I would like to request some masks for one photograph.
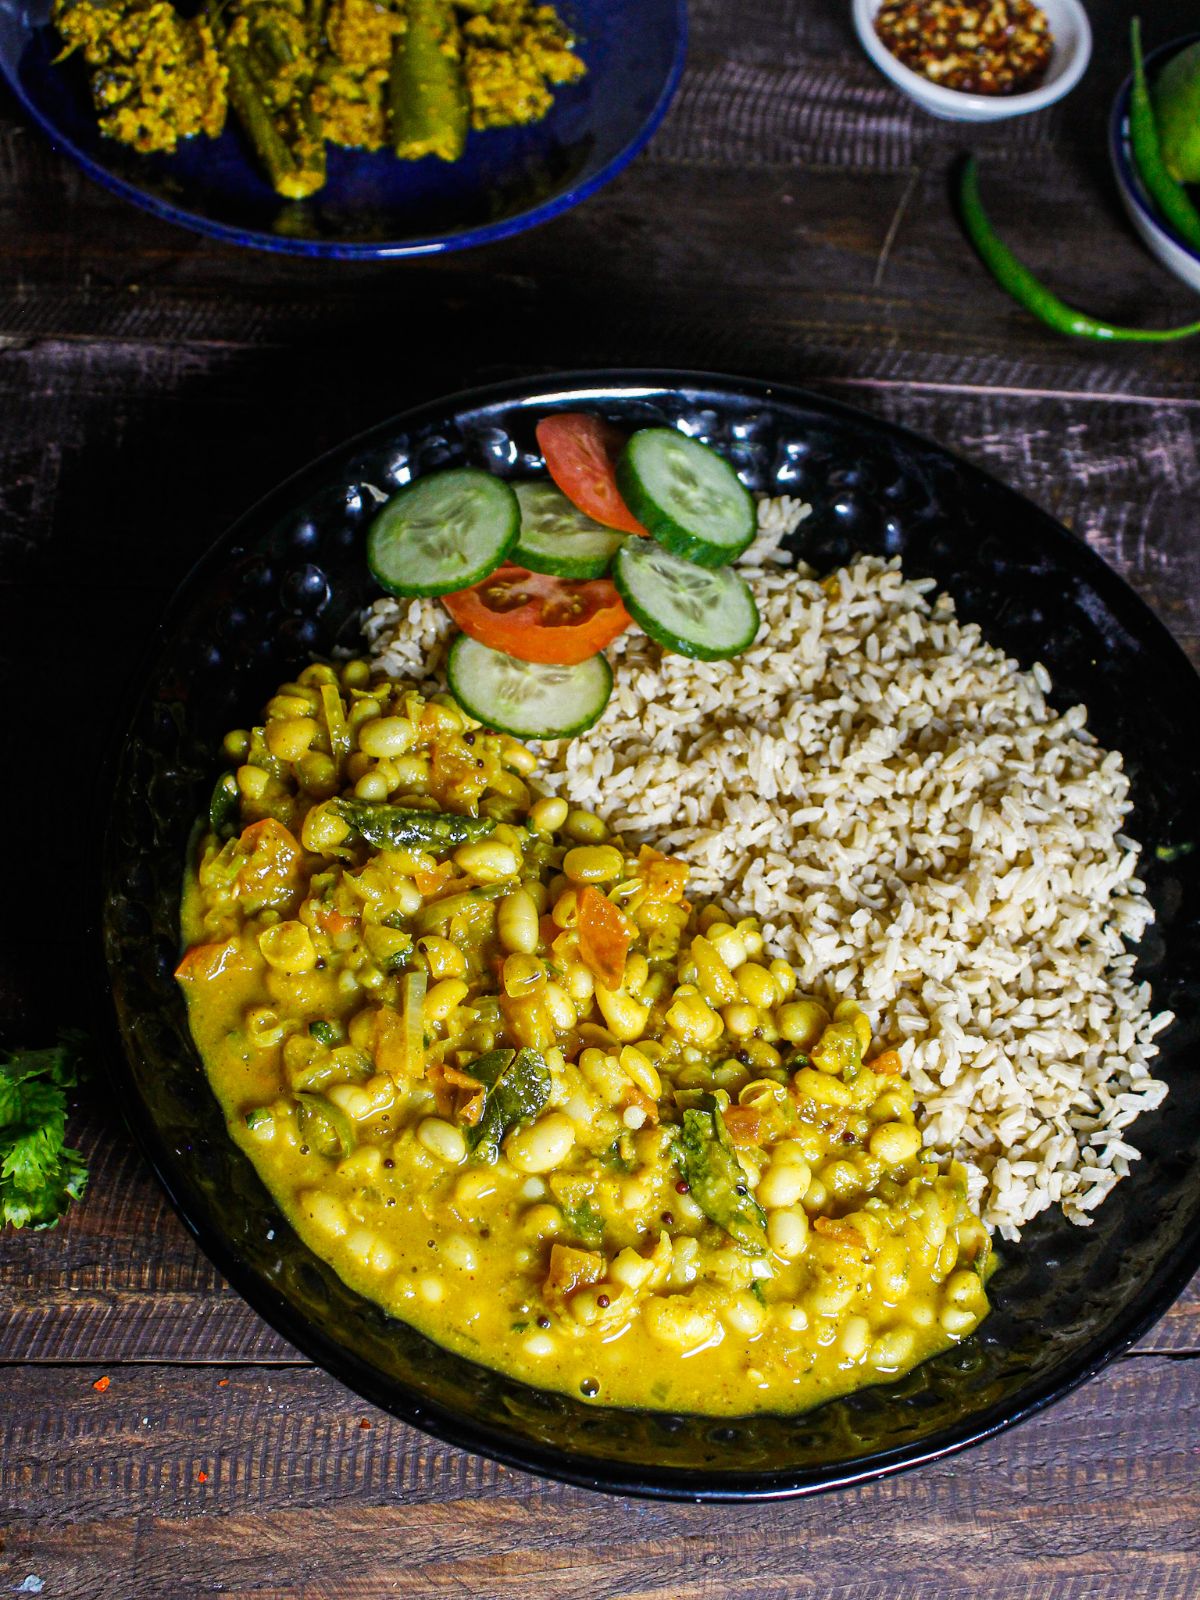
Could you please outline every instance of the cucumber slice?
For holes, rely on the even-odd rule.
[[[669,552],[710,569],[730,562],[752,542],[757,530],[755,501],[725,460],[709,447],[669,427],[642,430],[633,435],[616,465],[617,485],[631,512]]]
[[[464,710],[490,728],[528,739],[555,739],[572,735],[590,727],[603,712],[612,691],[612,671],[606,658],[599,653],[576,665],[553,665],[521,661],[461,634],[451,645],[446,668],[451,692]]]
[[[741,576],[727,568],[709,571],[679,558],[646,539],[630,539],[619,552],[613,570],[613,581],[631,615],[649,636],[667,649],[701,660],[723,659],[743,652],[754,640],[760,621],[754,598]]]
[[[520,509],[521,523],[518,541],[511,558],[529,570],[571,579],[585,580],[604,576],[626,535],[604,527],[580,510],[553,484],[544,482],[521,482],[514,486]]]
[[[472,586],[498,567],[517,543],[521,513],[512,486],[480,469],[463,467],[438,472],[407,485],[389,499],[372,522],[367,541],[368,567],[381,586],[396,596],[438,596]]]

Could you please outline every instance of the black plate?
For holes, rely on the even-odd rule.
[[[1200,681],[1161,623],[1082,542],[1016,493],[915,435],[800,391],[708,375],[598,373],[508,385],[442,401],[391,421],[327,456],[258,505],[211,550],[177,595],[138,682],[127,735],[114,760],[112,808],[103,856],[103,951],[124,1049],[116,1095],[175,1207],[218,1268],[283,1336],[368,1400],[454,1444],[569,1482],[617,1491],[697,1499],[787,1496],[881,1475],[973,1443],[1065,1393],[1130,1344],[1172,1301],[1200,1262],[1200,1098],[1193,1068],[1197,1030],[1192,1000],[1200,967],[1200,853],[1158,862],[1154,845],[1189,837],[1200,816]],[[192,1046],[175,982],[178,891],[188,831],[207,797],[221,733],[245,721],[309,656],[355,637],[355,615],[370,594],[361,545],[375,487],[463,459],[508,474],[538,467],[533,423],[550,409],[592,407],[628,425],[675,423],[719,446],[754,489],[803,494],[815,507],[798,540],[807,559],[825,568],[860,550],[902,554],[909,574],[933,575],[988,635],[1024,663],[1046,662],[1061,706],[1084,700],[1099,739],[1124,752],[1137,803],[1130,830],[1147,845],[1146,875],[1159,919],[1141,954],[1157,1003],[1181,1016],[1165,1036],[1160,1070],[1172,1085],[1167,1114],[1146,1114],[1133,1135],[1145,1157],[1083,1230],[1047,1214],[1030,1227],[993,1282],[994,1311],[976,1336],[890,1386],[869,1389],[798,1418],[711,1419],[605,1409],[530,1388],[446,1352],[352,1291],[294,1235],[227,1131]]]

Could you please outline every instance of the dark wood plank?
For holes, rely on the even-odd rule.
[[[641,159],[607,191],[541,232],[448,260],[443,266],[341,263],[335,277],[312,263],[278,259],[248,294],[245,259],[127,209],[120,240],[108,212],[117,201],[63,171],[24,170],[25,136],[18,186],[0,194],[0,227],[30,243],[34,259],[19,263],[20,288],[0,293],[0,337],[11,343],[60,339],[159,340],[241,349],[273,344],[295,346],[302,368],[339,358],[357,382],[382,381],[457,358],[469,380],[516,365],[664,365],[721,367],[770,375],[800,363],[813,374],[1188,397],[1194,392],[1190,346],[1103,346],[1051,334],[993,287],[959,233],[947,190],[952,152],[933,165],[891,175],[824,167],[735,169]],[[1182,321],[1189,313],[1189,293],[1164,273],[1115,217],[1075,205],[1076,176],[1059,157],[1026,173],[987,163],[984,182],[998,220],[1035,265],[1095,312],[1144,323]],[[59,198],[47,225],[26,213],[27,194],[47,182]],[[663,214],[689,216],[687,233],[657,225]],[[397,284],[420,318],[397,313]],[[1105,263],[1104,277],[1092,276],[1088,263]]]
[[[1194,363],[1189,346],[1115,348],[1068,341],[1047,332],[992,287],[960,235],[946,187],[953,162],[968,139],[983,151],[988,201],[1017,244],[1068,293],[1113,316],[1168,321],[1188,316],[1192,297],[1143,250],[1120,213],[1104,150],[1105,109],[1124,70],[1122,6],[1106,0],[1093,9],[1105,49],[1070,102],[1043,115],[970,132],[923,116],[875,72],[853,39],[846,11],[758,0],[747,10],[710,0],[695,9],[691,63],[679,100],[649,152],[604,192],[551,225],[494,247],[430,263],[325,263],[259,256],[194,237],[131,208],[95,186],[0,104],[0,217],[13,274],[0,289],[0,338],[162,339],[257,347],[266,341],[340,350],[360,381],[366,364],[394,374],[443,362],[450,346],[464,354],[463,367],[608,362],[717,365],[769,373],[800,364],[815,374],[1194,396]],[[1144,7],[1151,39],[1169,35],[1171,6]]]
[[[440,1445],[371,1410],[315,1370],[234,1369],[222,1388],[215,1371],[129,1368],[114,1372],[105,1394],[91,1389],[100,1369],[16,1369],[5,1375],[8,1405],[0,1417],[0,1517],[8,1530],[0,1568],[8,1591],[33,1572],[57,1600],[124,1592],[149,1600],[213,1594],[289,1597],[402,1595],[408,1600],[465,1592],[486,1600],[576,1600],[582,1594],[625,1600],[709,1600],[718,1595],[774,1600],[809,1594],[839,1600],[911,1600],[957,1596],[982,1600],[1192,1600],[1200,1492],[1193,1461],[1200,1444],[1200,1363],[1148,1358],[1124,1362],[1068,1400],[976,1450],[896,1479],[808,1502],[741,1508],[608,1501],[523,1477]]]

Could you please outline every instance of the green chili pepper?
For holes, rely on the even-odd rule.
[[[304,199],[319,190],[325,182],[325,148],[323,136],[307,105],[307,89],[298,103],[272,108],[250,52],[232,42],[221,15],[220,0],[207,0],[206,13],[217,51],[227,71],[227,98],[277,193],[289,199]],[[284,46],[278,39],[274,47],[276,55]]]
[[[972,156],[964,165],[959,194],[961,217],[969,238],[996,281],[1019,303],[1051,328],[1066,334],[1108,342],[1166,342],[1200,334],[1200,321],[1169,329],[1151,330],[1124,327],[1099,320],[1068,305],[1047,289],[997,235],[983,207],[979,193],[977,164]]]
[[[412,809],[342,797],[328,802],[328,807],[349,825],[354,835],[377,849],[392,849],[413,846],[441,851],[486,837],[496,826],[495,819]]]
[[[303,1140],[319,1153],[334,1159],[349,1155],[355,1147],[356,1139],[353,1126],[346,1114],[323,1095],[315,1092],[304,1091],[296,1093],[298,1129]]]
[[[1129,120],[1131,147],[1136,166],[1163,219],[1193,248],[1200,249],[1200,214],[1182,186],[1171,174],[1163,157],[1159,131],[1147,83],[1141,43],[1140,18],[1135,17],[1131,24],[1131,42],[1133,70]]]
[[[725,1128],[720,1105],[714,1103],[714,1109],[690,1108],[683,1111],[682,1130],[675,1140],[671,1154],[689,1187],[691,1197],[708,1218],[719,1226],[747,1253],[761,1256],[766,1250],[766,1215],[748,1189],[748,1184]]]
[[[463,77],[459,31],[449,0],[408,0],[406,32],[396,40],[389,84],[389,100],[393,149],[401,160],[416,160],[431,154],[449,162],[460,158],[465,147],[469,123],[469,103]]]

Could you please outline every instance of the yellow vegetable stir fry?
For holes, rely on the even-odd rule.
[[[549,113],[556,88],[586,74],[574,40],[552,7],[529,0],[208,0],[200,16],[184,18],[167,0],[55,0],[53,16],[67,55],[82,49],[103,133],[144,152],[172,152],[181,138],[221,134],[230,108],[275,188],[288,199],[317,193],[325,182],[325,144],[373,150],[389,145],[400,160],[433,155],[451,162],[461,157],[469,130],[535,123]]]
[[[218,138],[225,124],[227,71],[216,50],[213,34],[203,18],[183,19],[166,0],[153,0],[148,4],[92,4],[91,0],[67,1],[55,7],[54,21],[64,43],[64,56],[80,49],[88,69],[101,132],[142,152],[175,150],[178,141],[200,134]]]
[[[963,1171],[927,1160],[898,1055],[875,1044],[869,1020],[849,997],[832,1010],[798,993],[793,968],[769,957],[757,924],[688,903],[683,863],[611,836],[600,818],[537,790],[535,755],[520,742],[485,731],[454,706],[375,680],[358,660],[339,669],[317,663],[275,694],[261,726],[229,734],[208,830],[188,871],[180,973],[193,1033],[231,1129],[302,1236],[356,1288],[449,1347],[533,1383],[612,1403],[726,1414],[763,1409],[797,1411],[843,1391],[892,1377],[973,1330],[987,1313],[988,1234],[968,1203]]]

